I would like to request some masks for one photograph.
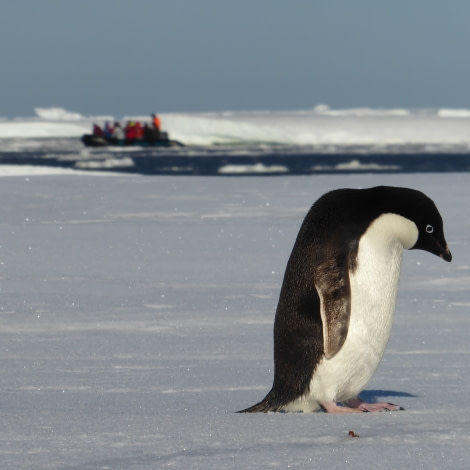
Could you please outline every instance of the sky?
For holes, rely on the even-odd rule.
[[[466,0],[303,0],[135,0],[131,2],[120,0],[5,0],[0,7],[0,38],[1,68],[0,115],[7,118],[33,116],[35,107],[60,107],[86,115],[140,115],[153,112],[190,112],[240,110],[299,110],[325,103],[333,108],[369,107],[374,108],[470,108],[470,63],[468,59],[470,2]]]

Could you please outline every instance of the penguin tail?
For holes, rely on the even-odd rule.
[[[243,410],[237,411],[237,413],[253,413],[260,412],[264,413],[271,412],[279,412],[285,404],[280,402],[274,398],[271,391],[262,401],[250,407]]]

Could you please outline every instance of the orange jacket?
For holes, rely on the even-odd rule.
[[[158,116],[155,116],[153,119],[153,124],[155,128],[155,129],[160,130],[161,124],[161,122]]]

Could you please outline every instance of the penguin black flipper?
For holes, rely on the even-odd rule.
[[[328,258],[316,268],[315,285],[320,298],[320,311],[323,329],[324,354],[327,359],[333,357],[341,348],[344,343],[348,332],[351,308],[351,296],[349,278],[350,263],[346,261],[350,256],[345,256],[334,259]]]

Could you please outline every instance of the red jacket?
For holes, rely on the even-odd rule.
[[[137,134],[136,131],[136,127],[135,123],[132,122],[127,125],[125,130],[126,138],[127,140],[131,140],[136,139]]]

